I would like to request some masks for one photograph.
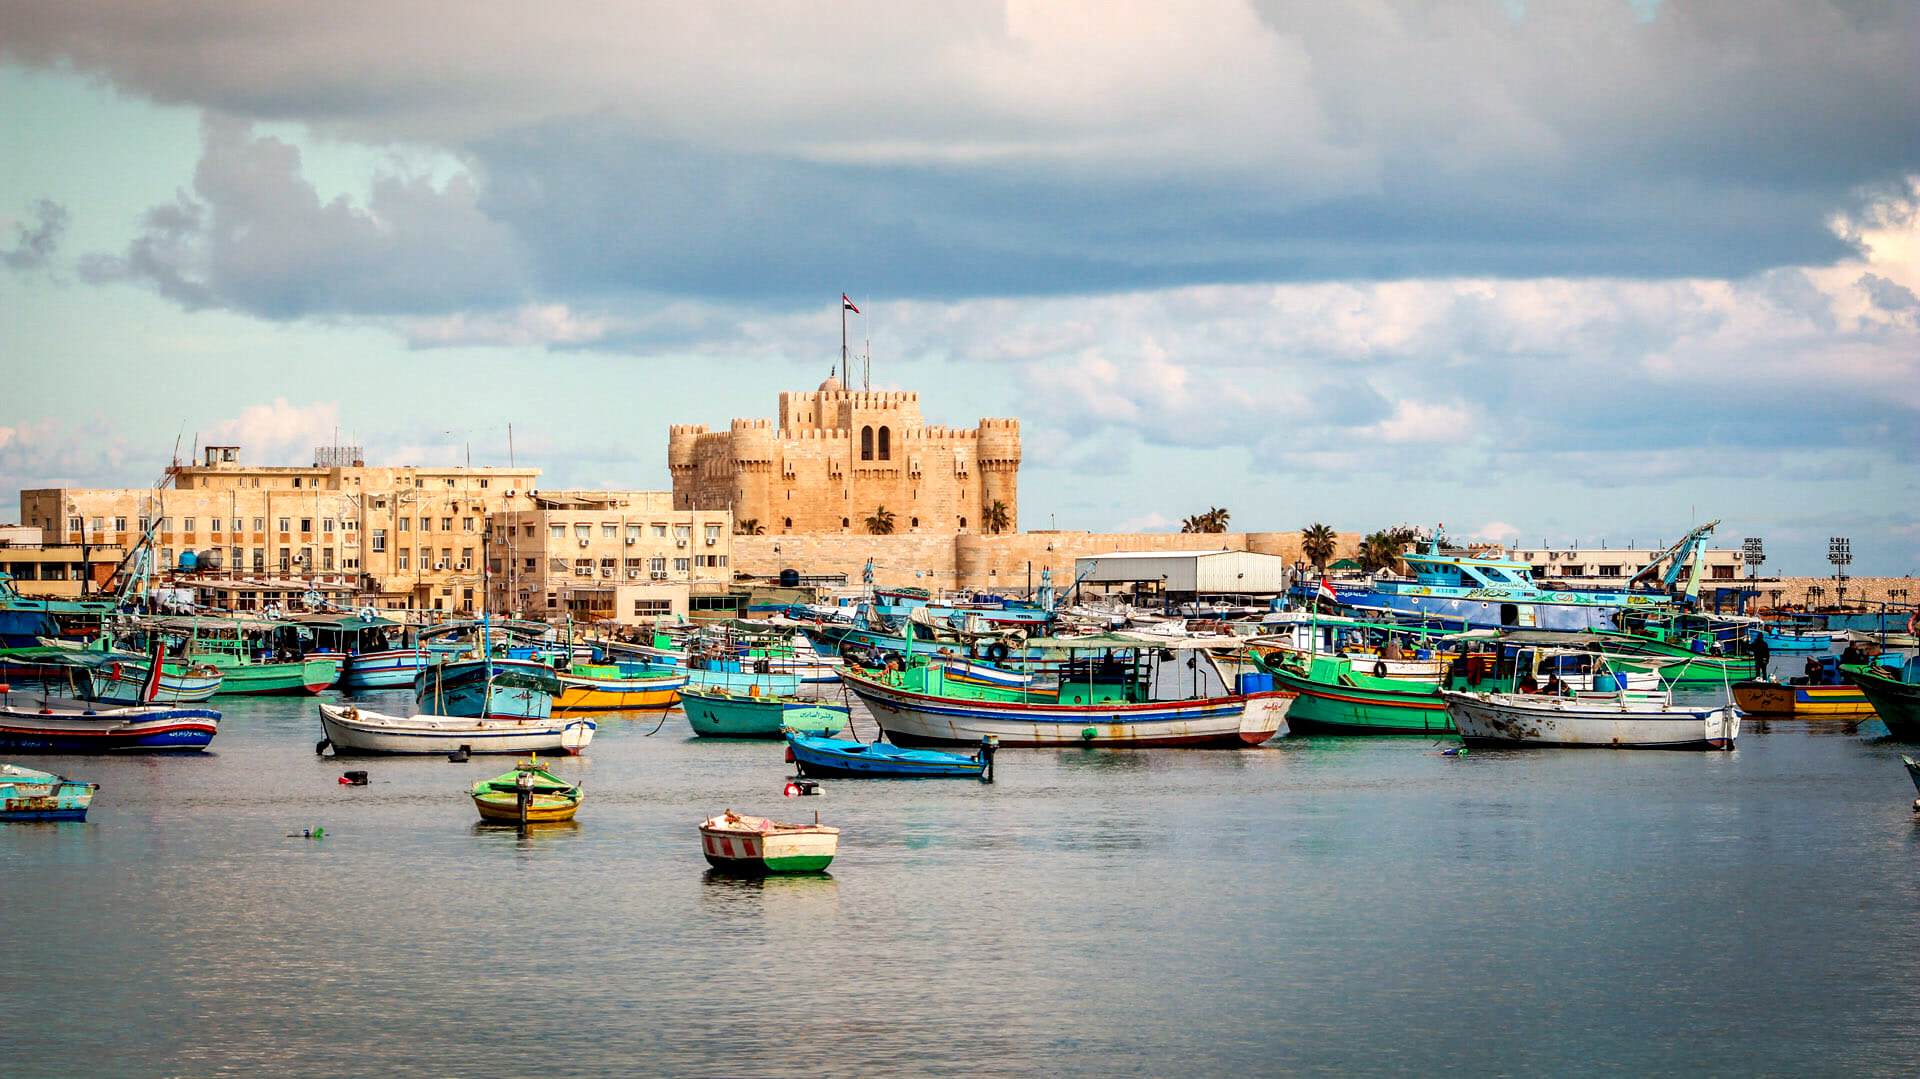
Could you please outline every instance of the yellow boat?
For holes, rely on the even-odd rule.
[[[495,778],[476,782],[469,793],[484,821],[524,824],[570,821],[584,798],[581,786],[560,780],[535,759],[520,761],[513,770]]]
[[[554,711],[600,712],[626,710],[668,708],[679,702],[679,690],[686,685],[688,676],[684,671],[646,671],[634,665],[592,665],[576,664],[567,672],[559,675],[563,689],[552,705]]]
[[[1743,712],[1766,718],[1863,719],[1875,715],[1874,707],[1857,685],[1816,685],[1748,680],[1732,684],[1731,690],[1736,703]]]

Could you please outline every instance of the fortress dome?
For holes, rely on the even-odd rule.
[[[837,377],[830,375],[827,379],[820,384],[818,388],[819,392],[840,392],[844,391],[844,387]]]

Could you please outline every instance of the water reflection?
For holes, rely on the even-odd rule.
[[[751,876],[736,875],[709,868],[701,877],[700,902],[712,917],[753,919],[774,918],[811,921],[832,919],[838,912],[838,883],[829,872]]]

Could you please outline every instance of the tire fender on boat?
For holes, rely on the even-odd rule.
[[[1373,673],[1375,677],[1387,677],[1387,668],[1384,661],[1376,661],[1373,667]]]

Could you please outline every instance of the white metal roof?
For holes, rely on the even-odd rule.
[[[1076,558],[1075,579],[1093,583],[1161,582],[1167,592],[1210,594],[1276,594],[1287,590],[1291,571],[1285,558],[1225,549],[1204,551],[1115,552]]]

